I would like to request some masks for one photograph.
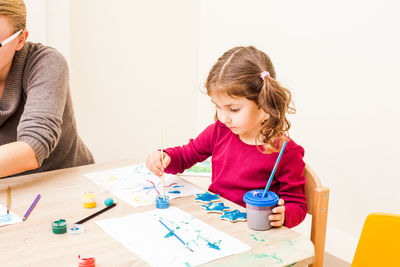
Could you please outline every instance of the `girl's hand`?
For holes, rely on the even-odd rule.
[[[146,162],[146,166],[148,169],[150,171],[156,175],[158,176],[162,176],[163,172],[163,168],[164,169],[170,164],[171,160],[171,159],[167,153],[163,152],[163,156],[164,160],[163,159],[164,166],[162,166],[161,152],[159,151],[154,151],[147,156]]]
[[[274,213],[269,216],[269,218],[271,226],[278,227],[282,226],[284,224],[285,218],[285,210],[284,201],[283,199],[279,199],[277,207],[273,208],[272,213]]]

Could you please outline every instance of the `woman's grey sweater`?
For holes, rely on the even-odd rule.
[[[40,44],[27,42],[22,49],[15,54],[0,103],[0,145],[18,141],[24,141],[34,149],[40,168],[29,172],[38,172],[70,167],[94,163],[92,155],[78,135],[69,88],[69,73],[66,61],[60,53],[54,49]]]

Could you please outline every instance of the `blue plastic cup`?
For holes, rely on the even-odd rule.
[[[267,230],[271,228],[269,217],[272,212],[272,209],[278,204],[279,198],[277,194],[269,190],[264,199],[262,196],[265,190],[253,190],[248,192],[243,196],[243,200],[246,204],[247,215],[247,219],[248,227],[255,230]]]

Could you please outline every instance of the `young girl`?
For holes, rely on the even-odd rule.
[[[286,117],[287,113],[295,110],[289,106],[291,99],[291,93],[276,81],[273,64],[267,55],[254,47],[236,47],[224,53],[210,71],[205,85],[212,102],[216,105],[216,122],[208,127],[195,139],[191,139],[187,145],[166,149],[163,156],[165,172],[174,174],[182,172],[196,163],[212,156],[212,181],[209,191],[219,194],[223,197],[243,206],[246,206],[242,199],[246,192],[255,189],[264,189],[284,141],[288,141],[270,187],[280,198],[277,206],[270,217],[272,226],[280,226],[293,227],[302,222],[307,212],[306,199],[304,191],[305,179],[303,175],[305,164],[303,160],[304,150],[285,134],[290,128],[290,124]],[[159,150],[148,155],[146,162],[147,168],[158,176],[162,174],[162,163]]]

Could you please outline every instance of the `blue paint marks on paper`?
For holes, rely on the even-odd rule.
[[[8,223],[12,221],[12,215],[10,214],[3,214],[5,215],[0,215],[0,221],[1,225],[3,223]]]
[[[10,211],[7,215],[7,210],[4,206],[0,205],[0,226],[8,225],[22,222],[22,218],[19,217],[15,214]]]
[[[210,243],[210,242],[207,244],[209,247],[217,250],[220,250],[219,243],[220,245],[221,240],[218,242]]]
[[[172,230],[165,235],[165,236],[163,237],[168,238],[174,235],[174,232],[179,229],[180,229],[179,225],[178,228],[177,226],[175,230]]]
[[[212,243],[209,239],[205,238],[204,237],[200,235],[200,231],[198,231],[198,233],[197,240],[201,239],[206,242],[208,247],[213,249],[220,250],[220,248],[221,240]]]

